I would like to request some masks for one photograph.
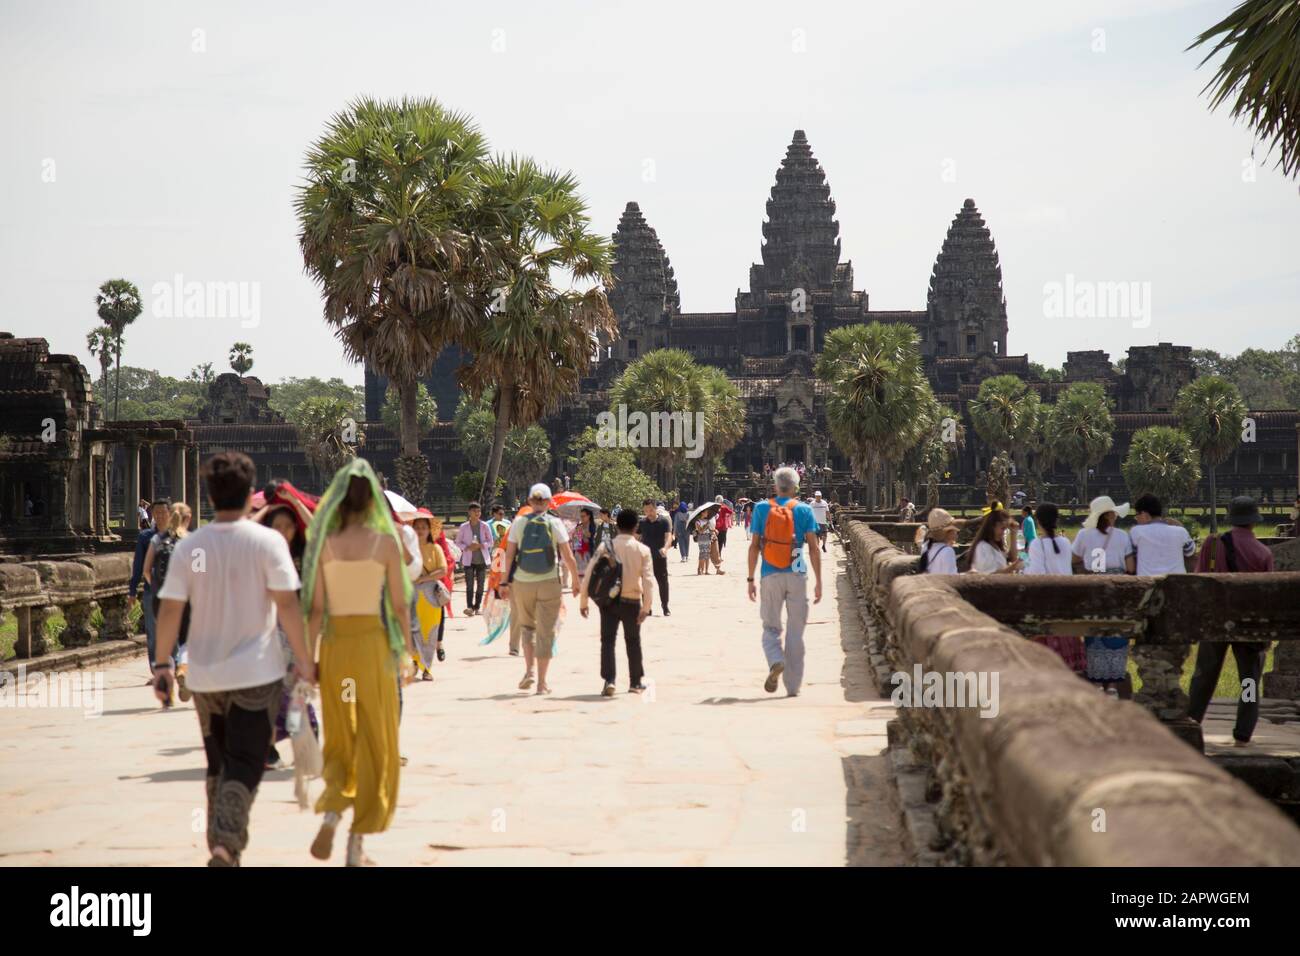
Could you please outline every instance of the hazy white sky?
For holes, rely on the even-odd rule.
[[[1275,348],[1300,329],[1300,195],[1267,164],[1247,173],[1252,137],[1199,94],[1212,72],[1184,47],[1231,8],[1232,0],[1095,0],[1084,2],[649,3],[231,2],[15,3],[0,4],[0,99],[7,136],[0,152],[0,267],[9,305],[0,329],[43,337],[95,367],[85,347],[99,282],[123,275],[141,287],[147,309],[128,333],[125,361],[180,376],[204,360],[224,371],[231,342],[250,341],[261,378],[335,374],[360,382],[321,321],[318,290],[302,274],[292,202],[304,152],[329,116],[357,96],[431,95],[476,117],[497,150],[524,152],[579,175],[599,230],[610,234],[626,201],[637,200],[673,260],[685,311],[727,311],[759,253],[765,199],[794,128],[805,128],[837,201],[844,252],[875,309],[923,309],[929,273],[950,221],[969,195],[984,213],[1000,252],[1008,301],[1010,352],[1058,365],[1068,349],[1104,348],[1117,360],[1129,345],[1170,341],[1233,352],[1252,346]],[[1044,284],[1074,280],[1151,283],[1151,321],[1045,318]],[[259,322],[201,314],[156,316],[154,285],[184,282],[244,283],[258,294]]]

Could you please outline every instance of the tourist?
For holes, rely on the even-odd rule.
[[[501,544],[509,530],[510,523],[505,516],[505,509],[503,505],[498,504],[493,506],[489,523],[494,537],[494,542],[504,548],[504,544]]]
[[[153,521],[153,508],[162,502],[155,502],[153,507],[146,499],[139,499],[137,510],[137,520],[138,530],[146,530],[157,526]],[[34,504],[33,509],[33,514],[40,514]]]
[[[143,579],[143,570],[150,543],[154,535],[167,529],[171,521],[170,501],[159,499],[152,505],[145,525],[137,537],[130,579],[128,583],[128,609],[139,600],[146,637],[147,653],[151,668],[155,659],[156,627],[154,592]]]
[[[455,541],[460,550],[460,562],[465,580],[466,596],[466,616],[472,616],[479,612],[481,605],[489,557],[495,540],[489,524],[481,520],[481,507],[478,502],[471,502],[468,506],[468,520],[459,526]]]
[[[1033,506],[1026,503],[1022,508],[1022,517],[1020,525],[1024,539],[1027,550],[1037,536],[1037,528]]]
[[[1195,668],[1190,685],[1188,714],[1193,720],[1202,721],[1215,690],[1227,651],[1231,648],[1236,664],[1241,691],[1238,699],[1233,736],[1235,745],[1243,747],[1249,744],[1258,720],[1261,685],[1268,647],[1267,642],[1213,641],[1199,641]],[[1228,514],[1229,530],[1219,537],[1207,537],[1198,556],[1197,572],[1236,573],[1262,573],[1275,571],[1273,552],[1256,538],[1253,528],[1263,520],[1254,500],[1246,496],[1232,498]]]
[[[620,513],[616,536],[603,542],[597,554],[593,556],[593,565],[606,555],[620,566],[619,594],[607,607],[599,607],[601,643],[601,676],[604,683],[602,695],[609,698],[615,694],[616,667],[615,645],[618,628],[622,625],[629,670],[629,693],[640,693],[645,690],[640,628],[653,608],[653,586],[651,551],[634,537],[638,518],[631,509]],[[579,612],[585,619],[589,614],[589,588],[592,580],[589,574],[584,578],[581,590]]]
[[[399,534],[387,501],[368,462],[357,458],[338,470],[313,515],[304,565],[304,599],[310,609],[308,636],[313,651],[319,640],[325,788],[314,809],[325,816],[309,851],[320,861],[331,856],[335,832],[344,811],[353,810],[346,855],[346,866],[368,865],[362,843],[364,835],[386,831],[396,808],[401,763],[398,748],[399,707],[398,688],[406,655],[414,658],[409,613],[412,591]]]
[[[929,512],[926,523],[917,530],[917,542],[921,547],[918,573],[929,574],[958,574],[955,547],[959,532],[964,523],[942,508],[934,508]]]
[[[1059,509],[1057,505],[1045,501],[1038,509],[1036,522],[1031,516],[1029,520],[1042,529],[1040,533],[1036,533],[1027,545],[1028,561],[1023,573],[1033,575],[1073,575],[1073,557],[1069,538],[1058,533]],[[1030,639],[1055,651],[1072,671],[1081,676],[1086,674],[1086,657],[1082,643],[1078,635],[1056,635],[1037,635]]]
[[[689,559],[690,539],[687,526],[687,520],[689,516],[689,507],[686,501],[681,500],[673,511],[673,537],[677,543],[681,558],[681,562],[685,563]]]
[[[671,523],[666,516],[659,516],[654,499],[646,498],[643,502],[643,516],[638,525],[639,540],[649,548],[652,556],[653,571],[657,584],[658,594],[664,615],[669,617],[669,587],[666,554],[675,541]]]
[[[759,588],[755,584],[754,572],[760,556],[762,560],[760,613],[763,626],[762,642],[769,669],[764,688],[769,693],[774,692],[782,678],[789,697],[798,696],[802,682],[805,651],[803,636],[808,614],[806,566],[811,563],[815,576],[814,603],[820,602],[822,594],[821,556],[817,546],[816,524],[811,507],[797,500],[798,476],[792,468],[779,468],[773,475],[774,495],[755,506],[752,522],[753,535],[748,552],[748,596],[751,601],[757,600]],[[786,613],[784,647],[782,639],[782,610]]]
[[[419,508],[410,524],[415,534],[421,563],[420,573],[413,583],[413,596],[410,614],[412,642],[416,653],[412,657],[413,664],[422,681],[432,681],[431,666],[435,660],[446,660],[443,645],[446,617],[442,596],[447,594],[444,581],[448,570],[446,553],[436,540],[434,525],[438,520],[428,509]]]
[[[201,473],[215,513],[213,521],[181,540],[173,551],[162,589],[155,660],[155,693],[162,702],[170,701],[173,681],[172,658],[187,602],[190,610],[188,687],[192,692],[206,754],[207,836],[211,867],[237,866],[247,844],[250,809],[262,776],[282,691],[286,665],[277,632],[277,621],[284,629],[301,679],[313,684],[316,676],[312,653],[304,639],[303,618],[298,598],[299,579],[284,537],[254,522],[243,520],[250,510],[256,468],[246,454],[222,451],[206,462]]]
[[[453,544],[447,539],[443,520],[429,512],[428,517],[430,525],[429,532],[434,542],[443,553],[444,561],[444,573],[440,580],[449,597],[454,591],[456,563],[458,556]],[[442,620],[438,634],[436,650],[436,659],[441,663],[446,657],[443,642],[446,620],[453,616],[451,604],[449,601],[443,608]],[[421,560],[421,575],[423,575],[423,547],[416,556]]]
[[[813,499],[810,504],[817,527],[817,534],[822,552],[827,552],[827,543],[829,524],[829,505],[824,499],[820,490],[814,492]]]
[[[985,574],[1005,574],[1020,573],[1024,564],[1018,554],[1013,553],[1009,558],[1006,540],[1006,532],[1013,522],[1012,515],[995,502],[977,528],[971,550],[971,572]]]
[[[558,517],[549,513],[553,493],[547,485],[539,483],[532,486],[529,495],[529,512],[517,517],[508,532],[505,562],[509,575],[500,592],[511,601],[511,613],[519,617],[526,667],[526,671],[518,686],[522,691],[532,687],[535,663],[538,696],[552,691],[547,682],[547,671],[554,652],[556,625],[562,604],[563,592],[558,573],[561,562],[568,569],[574,596],[579,595],[580,583],[566,528]]]
[[[909,523],[913,521],[915,517],[915,505],[905,496],[900,499],[900,504],[898,510],[899,521],[905,523]]]
[[[570,537],[572,549],[574,553],[579,579],[586,573],[587,566],[593,555],[595,547],[595,524],[593,512],[589,508],[584,508],[579,511],[578,519]]]
[[[754,506],[753,500],[746,499],[744,503],[742,511],[747,541],[751,539],[751,533],[752,517]]]
[[[725,547],[727,536],[727,532],[734,522],[735,518],[735,511],[720,494],[714,500],[719,506],[715,522],[715,528],[717,532],[717,549],[719,553],[719,565],[720,563],[720,553]]]
[[[716,530],[712,519],[702,515],[696,520],[693,530],[693,534],[697,547],[697,575],[708,574],[708,566],[715,545],[716,535]]]
[[[1129,505],[1116,505],[1110,497],[1102,496],[1091,500],[1088,516],[1072,545],[1072,563],[1075,570],[1095,574],[1133,574],[1135,567],[1132,542],[1128,534],[1116,526],[1117,520],[1128,514]],[[1127,673],[1128,643],[1127,636],[1087,636],[1084,641],[1087,660],[1086,677],[1114,696],[1131,697],[1131,688]]]
[[[168,566],[176,545],[187,535],[192,515],[191,509],[183,501],[172,504],[168,523],[153,534],[149,542],[142,570],[143,585],[152,596],[144,599],[150,602],[152,615],[156,625],[157,614],[160,608],[158,593],[164,584]],[[173,655],[178,695],[183,703],[192,699],[187,683],[186,647],[191,610],[187,606],[183,615],[176,649]]]
[[[603,543],[612,539],[616,532],[610,510],[602,507],[599,511],[599,515],[596,522],[593,537],[593,551]]]
[[[1129,533],[1135,554],[1135,573],[1140,576],[1150,576],[1186,573],[1186,559],[1195,555],[1195,544],[1182,524],[1174,519],[1163,517],[1163,506],[1158,497],[1145,493],[1134,502],[1135,525]]]

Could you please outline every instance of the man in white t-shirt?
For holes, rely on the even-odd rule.
[[[507,582],[499,589],[500,595],[511,600],[511,614],[519,616],[526,667],[525,675],[518,685],[522,691],[532,687],[534,663],[537,671],[537,695],[550,694],[546,678],[550,660],[553,656],[557,622],[563,598],[563,589],[559,577],[559,563],[564,561],[575,598],[579,595],[581,582],[565,525],[557,516],[548,513],[553,495],[547,485],[539,483],[530,488],[529,501],[531,511],[516,518],[508,532],[504,566],[509,569]]]
[[[208,866],[237,866],[248,841],[247,827],[253,799],[262,776],[280,702],[287,667],[276,626],[283,630],[294,655],[298,676],[314,684],[316,672],[304,639],[303,617],[298,600],[299,579],[283,535],[245,518],[249,512],[256,474],[252,461],[240,452],[221,452],[204,465],[203,474],[216,519],[182,540],[174,549],[161,592],[155,655],[155,693],[166,706],[171,701],[172,653],[186,603],[190,608],[187,685],[192,690],[207,759],[207,839],[211,857]]]
[[[1162,517],[1162,503],[1155,495],[1144,494],[1135,501],[1134,506],[1136,524],[1129,533],[1136,555],[1136,575],[1147,576],[1186,573],[1185,558],[1195,554],[1195,544],[1184,527],[1174,520]]]
[[[828,523],[829,525],[829,506],[823,497],[821,491],[815,491],[810,505],[813,511],[817,527],[817,535],[822,551],[827,552]]]

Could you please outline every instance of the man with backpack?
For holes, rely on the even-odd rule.
[[[631,694],[644,692],[640,626],[652,611],[654,581],[652,570],[652,557],[648,547],[636,540],[637,514],[629,509],[620,512],[617,522],[617,536],[602,542],[593,557],[581,588],[580,613],[585,618],[589,615],[588,599],[595,601],[600,612],[602,694],[606,697],[614,696],[616,675],[615,644],[618,628],[622,624],[628,660]]]
[[[507,580],[499,590],[501,596],[511,601],[511,614],[518,616],[527,671],[518,686],[522,690],[528,690],[533,684],[534,661],[536,665],[538,696],[551,692],[546,680],[547,672],[554,650],[556,626],[563,598],[563,590],[559,576],[560,561],[564,561],[575,598],[580,594],[580,579],[566,529],[559,517],[549,513],[553,493],[547,485],[539,483],[530,488],[529,503],[531,511],[516,518],[508,533],[504,564],[507,569]]]
[[[1248,746],[1258,719],[1262,677],[1268,648],[1268,643],[1244,642],[1201,641],[1198,645],[1197,658],[1189,692],[1189,716],[1198,722],[1202,721],[1214,692],[1227,651],[1231,647],[1236,663],[1241,686],[1233,734],[1235,745]],[[1198,573],[1208,572],[1259,573],[1274,571],[1273,553],[1254,536],[1253,527],[1262,521],[1256,503],[1247,496],[1238,496],[1231,501],[1228,518],[1231,529],[1219,537],[1208,537],[1200,552],[1196,569]]]
[[[818,547],[817,526],[812,507],[796,499],[799,485],[798,473],[791,467],[781,467],[773,474],[774,496],[755,505],[751,522],[752,536],[748,553],[748,595],[751,602],[756,600],[761,589],[761,618],[763,625],[763,649],[770,669],[763,688],[769,693],[774,692],[783,675],[788,696],[798,696],[802,681],[805,649],[803,635],[808,615],[807,584],[807,563],[811,563],[815,576],[814,603],[820,602],[822,595],[821,557]],[[762,557],[761,588],[756,586],[754,574],[760,553]],[[784,648],[781,641],[783,608],[786,613]]]

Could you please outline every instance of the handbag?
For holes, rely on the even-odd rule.
[[[448,607],[452,602],[452,595],[450,591],[441,580],[435,580],[433,583],[434,592],[437,603],[440,607]]]

